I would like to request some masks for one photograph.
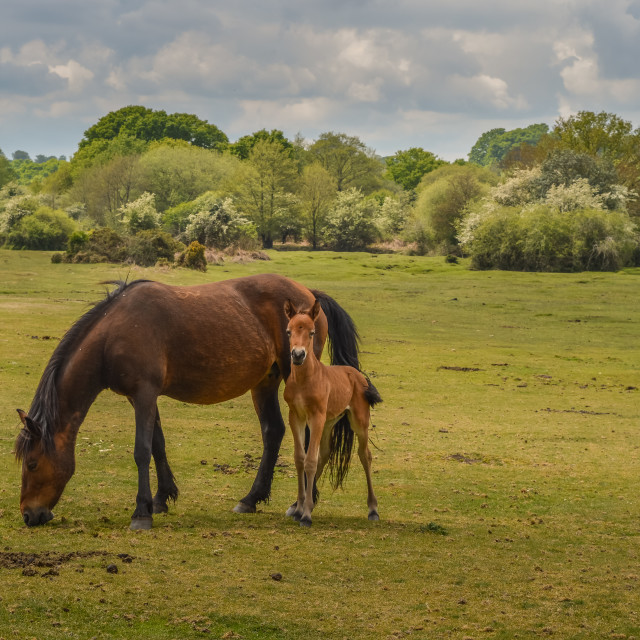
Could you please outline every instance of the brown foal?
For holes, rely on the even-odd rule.
[[[379,520],[376,497],[373,490],[371,475],[372,456],[368,444],[368,432],[370,420],[370,407],[382,400],[375,388],[361,372],[350,366],[326,366],[316,357],[313,347],[316,320],[321,312],[317,299],[310,310],[296,309],[290,301],[285,302],[285,314],[288,319],[287,334],[289,338],[292,368],[284,390],[284,398],[289,407],[289,422],[294,441],[294,454],[298,483],[297,501],[286,512],[303,526],[312,526],[311,512],[314,506],[313,493],[314,479],[319,479],[332,453],[331,448],[332,443],[331,432],[334,426],[346,413],[350,426],[358,438],[358,453],[367,479],[369,520]],[[304,444],[306,425],[310,428],[310,438],[306,455]]]

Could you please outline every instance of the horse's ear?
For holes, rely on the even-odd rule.
[[[24,429],[26,430],[32,435],[38,438],[42,436],[40,427],[21,409],[17,409],[20,418]]]
[[[290,299],[287,299],[286,303],[285,301],[284,309],[286,317],[290,320],[294,317],[297,313]]]
[[[319,300],[316,299],[309,313],[309,314],[314,322],[315,322],[319,315],[321,309]]]

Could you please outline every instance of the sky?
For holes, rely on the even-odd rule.
[[[129,105],[141,105],[159,111],[191,113],[219,127],[232,141],[261,129],[281,129],[290,139],[300,134],[310,142],[328,130],[355,136],[381,156],[418,146],[448,161],[466,157],[481,133],[497,127],[508,129],[544,122],[550,125],[581,110],[611,112],[640,127],[640,0],[303,0],[22,0],[0,3],[0,148],[8,158],[18,149],[37,154],[72,157],[85,131],[110,111]]]

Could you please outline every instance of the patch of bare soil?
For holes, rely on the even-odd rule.
[[[59,575],[60,567],[75,560],[94,557],[105,557],[111,555],[104,551],[75,551],[66,553],[52,552],[30,553],[5,551],[0,553],[0,569],[22,569],[22,574],[26,576],[34,576],[38,575],[45,577]],[[131,563],[134,558],[128,554],[122,553],[117,555],[123,563]],[[43,568],[46,571],[40,572]]]
[[[481,368],[471,367],[449,366],[439,366],[437,370],[445,370],[463,372],[474,372],[481,371]]]

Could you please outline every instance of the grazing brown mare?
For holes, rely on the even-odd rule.
[[[328,334],[333,360],[358,366],[358,334],[348,314],[329,296],[277,275],[258,275],[215,283],[184,287],[139,280],[122,284],[78,320],[63,337],[45,369],[28,413],[19,411],[23,426],[15,443],[15,454],[22,463],[21,512],[27,526],[43,524],[53,518],[52,510],[74,472],[76,435],[92,403],[104,388],[127,397],[135,409],[135,438],[134,457],[138,470],[138,491],[131,529],[151,528],[153,513],[166,512],[168,498],[176,499],[179,492],[165,454],[165,444],[156,398],[163,395],[188,403],[211,404],[234,398],[250,390],[262,430],[263,456],[251,490],[233,510],[239,512],[255,512],[256,502],[268,500],[274,469],[285,428],[278,403],[278,387],[290,370],[290,357],[282,308],[288,299],[309,307],[319,297],[322,308],[315,321],[316,338],[315,353],[319,358]],[[153,455],[157,471],[158,490],[152,499],[148,466]]]
[[[369,520],[379,520],[377,501],[373,489],[371,477],[371,463],[372,457],[368,444],[368,432],[370,420],[370,407],[382,401],[378,392],[368,379],[357,369],[351,366],[325,366],[316,355],[316,343],[321,338],[316,331],[317,321],[321,312],[320,302],[316,300],[310,309],[305,311],[288,300],[285,305],[285,314],[288,319],[287,334],[289,338],[292,367],[285,386],[284,398],[289,407],[289,421],[294,441],[294,455],[298,481],[298,498],[286,513],[305,526],[312,526],[311,512],[314,506],[313,488],[315,480],[320,478],[326,464],[337,457],[343,460],[337,461],[342,467],[342,476],[346,472],[351,452],[351,445],[344,446],[338,443],[344,436],[336,438],[332,432],[341,420],[354,431],[358,439],[358,453],[367,479]],[[304,434],[307,424],[310,430],[308,449],[305,455]]]

